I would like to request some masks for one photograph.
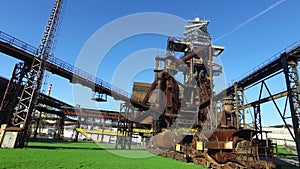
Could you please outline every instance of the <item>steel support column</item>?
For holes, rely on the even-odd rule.
[[[257,134],[256,135],[257,140],[258,138],[258,133],[260,133],[261,135],[261,140],[262,138],[262,131],[261,133],[262,129],[261,117],[260,104],[256,105],[252,108],[254,108],[254,127]]]
[[[120,112],[118,118],[117,136],[115,147],[116,148],[118,148],[118,144],[120,144],[122,149],[125,149],[127,145],[128,149],[131,149],[132,140],[133,128],[133,124],[132,119],[134,110],[132,106],[127,104],[128,103],[122,103],[120,106]],[[120,131],[122,132],[122,136],[121,137],[118,133]],[[121,115],[123,115],[123,119],[125,120],[121,121]]]
[[[256,137],[258,140],[258,133],[260,133],[261,137],[260,139],[264,139],[262,137],[262,129],[261,114],[260,104],[259,103],[253,106],[254,110],[254,126],[256,133]],[[260,102],[262,96],[263,86],[264,86],[268,89],[264,81],[262,81],[259,94],[258,102]]]
[[[11,78],[8,84],[2,101],[0,107],[0,125],[5,124],[11,125],[11,121],[12,113],[15,107],[17,100],[18,96],[19,96],[23,78],[25,73],[25,64],[22,62],[20,62],[15,65]]]
[[[18,98],[20,94],[22,89],[23,81],[22,79],[25,78],[28,67],[23,62],[19,62],[21,63],[16,64],[13,71],[11,78],[7,86],[6,91],[0,106],[0,125],[5,124],[5,126],[4,130],[12,126],[13,120],[12,121],[13,116],[13,112],[16,107],[17,101],[18,103]],[[24,145],[27,140],[25,138],[23,139],[18,138],[18,137],[22,137],[27,135],[27,131],[23,132],[15,131],[18,132],[18,133],[15,139],[12,139],[14,143],[11,143],[7,148],[19,147],[20,145]],[[0,140],[0,147],[2,147],[2,141],[5,139],[6,135],[4,131],[3,137],[4,138]]]
[[[238,87],[238,83],[234,83],[234,87],[235,93],[234,92],[235,104],[235,110],[237,121],[236,119],[237,123],[237,128],[239,128],[241,127],[241,123],[242,123],[244,128],[246,127],[245,115],[244,104],[244,89],[240,87]]]
[[[102,118],[104,119],[100,119],[102,120],[102,128],[101,137],[101,141],[99,142],[103,143],[104,137],[105,123],[106,125],[106,119]]]
[[[76,129],[77,128],[81,128],[81,118],[79,115],[78,118],[77,123],[75,128],[75,133],[74,142],[78,142],[79,133]]]
[[[300,130],[299,126],[300,120],[300,91],[299,76],[297,68],[297,61],[289,60],[288,61],[288,57],[287,53],[283,53],[281,56],[282,64],[283,64],[283,68],[286,80],[286,83],[289,101],[291,114],[293,125],[295,142],[297,147],[298,160],[300,164]]]
[[[120,123],[121,123],[120,120],[120,112],[118,115],[117,128],[117,130],[115,144],[115,149],[118,149],[119,142],[120,138],[119,139],[120,135],[119,137]]]
[[[57,138],[57,139],[62,140],[64,136],[64,131],[65,119],[66,119],[65,115],[61,115],[63,116],[59,117],[58,122]]]

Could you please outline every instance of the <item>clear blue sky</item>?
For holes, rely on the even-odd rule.
[[[142,12],[160,12],[174,15],[186,19],[192,19],[197,16],[210,20],[208,30],[212,37],[213,43],[217,45],[225,46],[225,52],[221,55],[221,59],[227,82],[228,84],[290,44],[300,39],[300,33],[299,29],[300,25],[300,10],[299,12],[300,1],[296,0],[266,0],[262,1],[244,0],[217,0],[205,1],[193,0],[188,2],[176,0],[172,0],[161,1],[157,0],[149,1],[142,1],[138,0],[124,1],[109,0],[103,1],[94,0],[84,1],[74,1],[68,0],[56,45],[55,56],[74,65],[82,48],[91,35],[106,24],[126,15]],[[43,1],[37,0],[22,1],[20,0],[0,0],[0,30],[16,37],[34,46],[38,46],[40,39],[53,4],[54,0]],[[148,48],[166,49],[166,37],[157,35],[142,35],[127,39],[114,48],[108,53],[104,64],[99,69],[97,76],[109,82],[110,82],[114,67],[120,63],[122,59],[136,51]],[[49,73],[49,83],[53,83],[52,96],[60,99],[68,103],[73,104],[72,92],[72,87],[66,80]],[[14,64],[19,61],[0,53],[0,75],[9,78],[11,74]],[[276,118],[271,115],[275,113],[269,106],[266,106],[264,124],[266,125],[282,123],[281,122],[276,112]],[[137,77],[138,80],[152,82],[152,77],[142,75]],[[275,82],[269,84],[274,86],[274,92],[279,91],[285,88]],[[112,103],[100,104],[100,108],[109,109]],[[153,27],[158,27],[161,25],[153,25]]]

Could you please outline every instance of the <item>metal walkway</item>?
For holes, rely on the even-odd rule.
[[[84,86],[86,86],[97,92],[101,94],[105,94],[111,96],[117,100],[122,100],[126,102],[130,102],[140,108],[145,108],[145,104],[143,106],[139,100],[132,100],[131,94],[98,78],[60,59],[50,55],[46,63],[46,69],[52,73],[58,75],[67,79],[72,83],[78,83]],[[37,50],[34,46],[30,45],[25,42],[18,39],[1,31],[0,32],[0,52],[21,60],[27,63],[31,63],[36,54]]]
[[[283,67],[283,65],[281,59],[281,55],[285,53],[287,53],[288,57],[289,60],[300,61],[300,57],[294,57],[292,56],[299,55],[300,55],[300,41],[297,41],[286,48],[272,57],[265,61],[259,65],[253,70],[247,73],[236,81],[237,85],[237,87],[245,88],[250,86],[271,75],[280,71],[282,71]],[[227,96],[235,93],[235,87],[236,86],[232,85],[231,86],[216,95],[215,95],[214,99],[217,100],[221,99],[221,97]]]
[[[50,96],[45,95],[47,94],[39,93],[38,103],[45,105],[43,106],[37,106],[37,110],[48,113],[57,115],[61,117],[66,115],[70,116],[91,117],[104,118],[112,120],[118,120],[118,116],[120,112],[116,111],[101,110],[82,108],[78,108],[59,100]],[[3,96],[5,91],[3,87],[6,87],[9,81],[8,79],[1,77],[0,78],[0,85],[2,88],[0,88],[0,96],[0,100],[3,99],[1,96]],[[122,117],[121,120],[124,121],[124,117]]]

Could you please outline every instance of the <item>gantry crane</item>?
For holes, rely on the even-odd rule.
[[[0,143],[1,147],[23,147],[27,143],[27,139],[30,135],[31,119],[32,114],[35,110],[35,108],[42,83],[46,66],[46,62],[50,54],[54,41],[54,40],[64,7],[65,0],[55,0],[51,13],[41,39],[40,44],[36,52],[35,58],[31,64],[25,63],[20,63],[16,64],[15,68],[9,83],[6,90],[5,95],[0,107],[1,113],[1,117],[0,122],[5,131],[1,140],[0,138]],[[19,83],[24,87],[17,87]]]

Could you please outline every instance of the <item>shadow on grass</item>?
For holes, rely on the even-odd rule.
[[[41,149],[47,149],[51,150],[60,149],[81,150],[124,150],[128,151],[132,150],[137,151],[145,151],[145,149],[133,147],[129,150],[130,149],[119,149],[121,148],[116,149],[114,144],[97,143],[91,142],[75,142],[63,140],[59,140],[40,138],[38,139],[30,139],[29,144],[26,148]]]
[[[122,149],[118,148],[118,149],[111,147],[105,147],[105,148],[98,146],[100,147],[79,147],[75,145],[73,146],[67,146],[61,145],[63,146],[54,145],[50,145],[53,143],[49,143],[49,145],[32,145],[26,146],[26,148],[43,149],[47,149],[51,150],[58,149],[68,149],[72,150],[70,149],[77,150],[117,150],[132,151],[130,150],[135,151],[146,151],[146,149],[133,148],[129,149]],[[67,143],[64,145],[73,144],[71,143]],[[91,144],[93,144],[92,142]]]
[[[32,146],[28,146],[25,148],[29,148],[44,149],[72,149],[77,150],[75,149],[82,150],[109,150],[109,149],[113,150],[115,148],[102,148],[100,147],[96,148],[88,147],[84,147],[68,146],[62,146],[42,145],[41,146],[35,145],[30,145]],[[49,144],[51,144],[50,142]],[[67,142],[66,144],[68,144]]]
[[[286,161],[286,158],[285,160],[283,159],[279,159],[283,157],[278,157],[280,158],[275,158],[274,161],[276,164],[281,166],[281,169],[299,169],[299,165],[296,163]]]

